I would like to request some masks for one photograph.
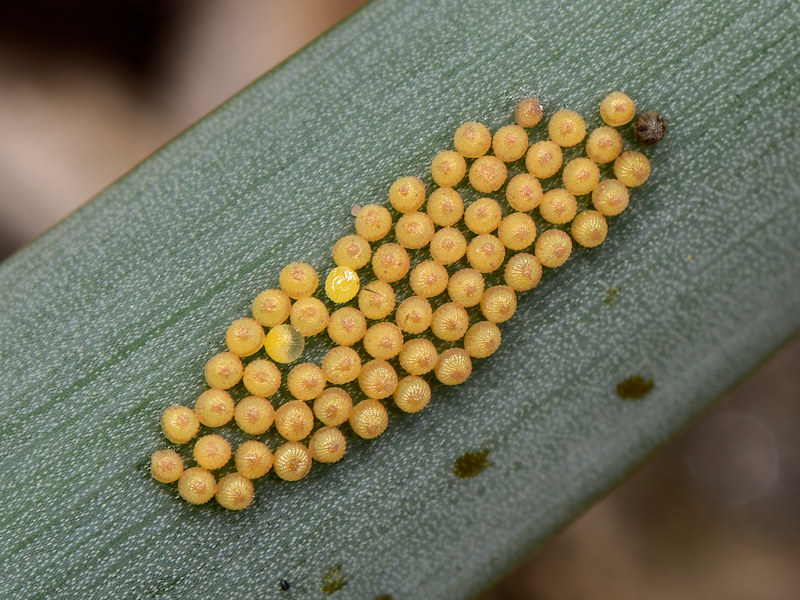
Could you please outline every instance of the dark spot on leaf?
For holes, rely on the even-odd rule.
[[[606,295],[604,301],[606,305],[610,305],[614,303],[618,296],[620,291],[618,287],[614,287],[606,290]]]
[[[287,591],[290,587],[290,586],[289,582],[285,580],[281,580],[279,584],[280,588],[285,591],[286,589]]]
[[[654,382],[649,379],[645,379],[636,375],[622,381],[617,384],[617,392],[620,397],[626,399],[638,399],[642,398],[650,392],[654,386]]]
[[[482,472],[485,468],[491,464],[487,459],[489,452],[488,448],[477,452],[468,452],[456,459],[454,466],[454,471],[457,476],[463,478],[468,478],[473,477]]]
[[[328,570],[322,577],[322,586],[321,588],[324,593],[330,595],[342,589],[347,584],[347,580],[342,573],[342,565],[336,565]]]
[[[384,594],[384,595],[377,596],[374,600],[393,600],[393,596],[389,595]]]

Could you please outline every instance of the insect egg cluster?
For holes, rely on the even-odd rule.
[[[625,148],[620,129],[636,117],[634,101],[623,92],[612,92],[599,103],[600,125],[589,131],[586,120],[574,110],[561,109],[548,116],[538,98],[525,98],[517,105],[512,122],[493,132],[484,124],[469,120],[456,128],[451,146],[432,156],[429,182],[412,175],[399,177],[388,187],[388,203],[353,207],[354,228],[332,246],[332,267],[321,275],[311,264],[293,261],[276,274],[276,285],[255,295],[250,314],[234,320],[224,334],[225,348],[207,360],[204,373],[208,388],[196,398],[193,408],[177,404],[164,408],[161,427],[167,440],[176,446],[194,441],[191,466],[173,449],[156,450],[151,457],[152,478],[167,484],[177,482],[177,493],[190,504],[203,504],[214,498],[224,509],[239,510],[251,505],[255,494],[253,481],[273,473],[279,480],[296,481],[306,477],[314,464],[336,463],[346,454],[348,435],[373,440],[387,430],[392,412],[419,413],[435,400],[438,385],[461,385],[472,375],[475,360],[489,358],[502,344],[502,325],[513,318],[522,295],[538,286],[544,270],[562,267],[573,253],[573,244],[592,249],[607,239],[610,220],[629,207],[630,189],[643,185],[652,173],[649,158],[637,150]],[[668,128],[661,114],[643,112],[633,123],[634,136],[643,145],[657,144]],[[222,431],[232,422],[250,438],[234,448]],[[306,347],[327,347],[319,364],[309,361]]]

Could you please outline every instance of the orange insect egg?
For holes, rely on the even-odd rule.
[[[239,473],[230,473],[222,478],[217,484],[217,488],[215,497],[219,505],[230,510],[241,510],[247,507],[251,504],[254,497],[254,490],[253,485],[250,479]]]
[[[237,424],[242,431],[251,435],[259,435],[264,433],[269,430],[274,421],[274,407],[269,401],[262,397],[248,396],[241,400],[235,407],[234,418]]]
[[[407,274],[410,267],[410,259],[405,249],[398,244],[390,243],[386,243],[377,248],[373,255],[372,262],[373,272],[381,281],[390,282],[394,282],[400,280]]]
[[[305,346],[305,338],[293,325],[283,324],[272,328],[267,334],[265,338],[264,346],[267,353],[274,361],[281,363],[289,363],[295,361],[301,356]]]
[[[615,160],[613,168],[616,178],[619,182],[628,187],[637,187],[646,182],[649,177],[651,169],[650,163],[646,156],[636,151],[625,151]]]
[[[389,315],[395,308],[396,298],[394,290],[388,283],[381,281],[375,281],[363,287],[359,294],[358,299],[359,308],[364,317],[374,320],[382,319]]]
[[[189,503],[197,505],[204,504],[214,497],[216,490],[216,480],[213,475],[208,470],[198,467],[193,467],[184,471],[178,482],[178,491],[180,496]]]
[[[542,218],[551,223],[556,224],[562,224],[570,222],[574,217],[577,212],[577,202],[574,196],[564,188],[556,188],[545,193],[539,208]]]
[[[403,334],[400,328],[393,323],[385,322],[379,322],[368,328],[363,339],[364,350],[375,359],[387,360],[399,354],[402,348],[404,340]]]
[[[471,375],[472,369],[472,363],[469,354],[463,348],[452,348],[444,351],[440,356],[435,371],[435,375],[440,382],[446,385],[457,385],[463,383]]]
[[[412,375],[403,378],[399,381],[397,389],[394,394],[394,400],[397,407],[401,410],[408,413],[415,413],[424,409],[428,404],[431,398],[431,389],[428,383],[421,377]]]
[[[538,260],[534,255],[527,253],[520,253],[513,256],[506,265],[504,273],[505,284],[517,292],[523,292],[531,290],[538,284],[541,279],[542,273],[542,268]]]
[[[415,375],[422,375],[432,370],[438,362],[438,353],[433,343],[427,339],[423,338],[416,338],[406,342],[399,356],[400,365],[410,374]]]
[[[431,241],[429,250],[432,258],[436,263],[443,265],[451,264],[461,259],[466,252],[467,246],[466,240],[462,233],[456,229],[449,227],[444,227],[435,233]]]
[[[504,162],[513,162],[525,155],[528,147],[528,140],[527,131],[518,125],[507,125],[500,128],[493,137],[492,146],[495,156]]]
[[[359,385],[363,393],[369,398],[381,399],[391,396],[397,386],[398,380],[396,372],[388,362],[375,359],[364,364],[358,379]]]
[[[477,235],[469,244],[467,250],[467,258],[471,266],[476,270],[482,273],[488,273],[493,271],[500,267],[504,260],[505,256],[505,248],[498,238],[491,235]]]
[[[426,214],[421,212],[411,212],[402,216],[398,221],[395,228],[395,232],[397,240],[403,247],[413,249],[422,248],[430,242],[434,234],[434,224],[430,217]]]
[[[409,280],[409,284],[416,295],[425,298],[430,298],[442,293],[446,289],[448,280],[448,274],[446,269],[441,265],[432,260],[428,260],[421,263],[416,266],[411,273]]]
[[[388,426],[388,413],[382,403],[376,399],[366,399],[355,405],[350,417],[350,425],[356,435],[366,439],[372,439],[382,434]]]
[[[390,188],[389,193],[389,201],[394,208],[401,213],[405,213],[417,211],[424,203],[426,195],[425,185],[419,178],[411,176],[405,176],[397,179]]]
[[[454,147],[458,153],[467,158],[477,158],[485,154],[491,146],[492,140],[492,136],[488,128],[480,123],[472,121],[473,122],[466,122],[459,126],[454,135]]]
[[[550,268],[555,268],[563,265],[570,256],[572,249],[572,243],[570,237],[564,231],[556,229],[550,229],[542,234],[535,243],[535,256],[542,266]]]
[[[628,188],[615,179],[602,180],[592,193],[592,202],[596,210],[605,216],[614,216],[619,214],[625,210],[629,202],[629,193]]]
[[[182,444],[187,442],[194,438],[199,429],[200,423],[194,411],[185,406],[179,405],[172,405],[164,410],[161,421],[162,425],[162,430],[166,438],[172,442],[178,444]]]
[[[370,260],[372,251],[369,242],[364,238],[359,235],[349,235],[341,238],[335,243],[332,252],[332,258],[337,266],[345,266],[357,270],[365,266]]]
[[[586,125],[584,119],[576,112],[564,109],[556,112],[551,118],[548,125],[548,132],[551,140],[562,147],[568,147],[575,146],[583,140],[586,134]]]
[[[264,339],[264,332],[262,327],[255,319],[249,318],[241,318],[234,321],[227,330],[225,338],[226,344],[230,352],[240,357],[250,356],[260,350]]]
[[[462,180],[466,173],[466,163],[462,155],[453,151],[444,151],[437,154],[432,161],[431,166],[431,174],[433,179],[436,184],[444,188],[452,188]]]
[[[487,321],[481,321],[470,327],[464,338],[464,348],[472,358],[485,358],[493,354],[498,348],[501,342],[501,334],[500,330],[495,323]]]
[[[306,337],[313,336],[322,331],[327,327],[329,319],[329,313],[324,303],[319,299],[312,297],[300,298],[293,304],[290,315],[290,320],[293,327],[302,335]]]
[[[224,438],[215,434],[201,436],[195,443],[193,450],[193,455],[195,460],[199,466],[210,471],[218,469],[225,465],[230,460],[232,452],[229,442]]]
[[[318,366],[312,363],[303,363],[292,368],[287,377],[287,387],[290,394],[299,400],[308,401],[312,400],[318,396],[324,389],[326,382],[326,378],[322,369]]]
[[[351,396],[342,388],[330,387],[325,389],[321,395],[314,402],[313,407],[313,411],[317,419],[321,421],[324,425],[335,426],[340,425],[348,420],[353,406]]]
[[[361,370],[362,363],[359,354],[353,349],[349,347],[338,346],[328,351],[322,361],[322,369],[328,382],[336,385],[340,385],[355,380],[358,376]]]
[[[524,213],[520,212],[515,212],[502,220],[498,229],[498,237],[505,247],[512,250],[521,250],[530,246],[535,240],[537,232],[535,223],[531,217]]]
[[[310,471],[312,464],[312,458],[309,449],[303,444],[299,442],[286,442],[277,449],[274,454],[273,469],[276,475],[280,478],[287,481],[297,481],[305,477]]]
[[[607,223],[603,215],[596,211],[588,210],[582,212],[576,216],[572,223],[571,230],[572,236],[575,241],[582,246],[591,248],[599,245],[605,240],[608,230]]]
[[[255,319],[264,327],[273,327],[282,323],[289,317],[291,306],[291,300],[287,294],[282,290],[276,289],[268,289],[261,292],[254,300],[252,306],[252,313]]]
[[[356,216],[355,223],[357,234],[366,240],[370,242],[378,241],[384,237],[391,231],[392,223],[392,218],[391,213],[384,207],[379,205],[371,204],[361,208]]]
[[[574,195],[582,195],[590,193],[597,185],[599,181],[600,175],[599,169],[593,161],[587,158],[575,158],[567,163],[564,167],[562,174],[563,184],[567,191]]]
[[[488,234],[495,230],[499,225],[503,215],[500,205],[493,199],[484,197],[477,200],[468,206],[464,215],[464,220],[467,227],[476,234]]]
[[[340,304],[348,302],[356,296],[360,288],[360,278],[354,270],[346,266],[337,266],[330,271],[326,279],[325,286],[325,291],[328,298],[335,303]]]
[[[311,432],[314,422],[314,416],[312,411],[306,403],[300,400],[294,400],[284,404],[277,409],[275,415],[275,425],[279,434],[289,441],[298,441],[307,437]]]
[[[209,427],[219,427],[229,422],[234,417],[234,402],[230,394],[222,390],[214,389],[210,389],[202,393],[198,398],[195,405],[195,413],[200,423]]]
[[[561,167],[563,160],[563,154],[560,146],[554,142],[548,140],[538,142],[531,145],[526,156],[526,167],[530,174],[538,178],[547,178],[556,174]]]
[[[243,372],[243,367],[240,358],[229,352],[223,352],[215,355],[205,364],[205,377],[210,387],[218,389],[227,389],[234,386],[241,380]]]
[[[479,192],[484,193],[489,193],[494,192],[501,188],[505,182],[507,175],[507,168],[504,162],[495,156],[481,156],[472,163],[469,172],[469,181],[473,188]]]
[[[287,294],[291,299],[297,299],[311,296],[318,286],[319,280],[317,273],[311,265],[301,262],[293,262],[282,269],[279,276],[279,285]]]
[[[172,450],[157,450],[151,456],[151,473],[154,479],[163,483],[171,483],[178,480],[183,473],[184,467],[182,459],[178,453]]]
[[[264,398],[271,396],[277,392],[280,386],[282,377],[280,371],[276,365],[270,361],[265,359],[257,359],[250,362],[245,368],[242,380],[245,387],[251,395]]]
[[[602,118],[608,125],[616,127],[629,123],[635,115],[635,105],[631,98],[622,92],[617,91],[609,94],[600,102],[600,113]]]
[[[249,479],[256,479],[262,477],[272,468],[273,460],[273,455],[269,448],[262,442],[255,440],[249,440],[240,445],[235,452],[234,459],[237,471]]]
[[[395,318],[397,325],[403,332],[413,334],[419,334],[425,331],[431,324],[433,310],[429,301],[425,298],[418,296],[411,296],[403,301],[398,307]]]
[[[431,330],[434,335],[439,338],[446,341],[455,341],[462,338],[466,332],[469,326],[469,316],[464,307],[454,302],[450,302],[443,305],[436,309],[433,315],[431,326]]]
[[[481,273],[476,270],[467,268],[455,272],[450,278],[448,284],[448,293],[452,301],[464,307],[471,307],[478,304],[484,292],[485,286],[485,282]]]
[[[609,126],[601,126],[590,133],[587,139],[585,147],[588,157],[596,163],[603,164],[610,162],[617,158],[622,150],[623,143],[622,138],[618,131]]]
[[[487,321],[494,323],[499,323],[504,322],[511,318],[515,312],[517,307],[517,301],[515,292],[509,286],[499,285],[487,289],[482,298],[480,304],[481,311]]]
[[[540,99],[534,97],[524,99],[518,103],[515,109],[515,121],[520,127],[531,128],[535,126],[542,120],[544,112]]]
[[[540,204],[543,194],[541,185],[538,179],[532,175],[527,173],[522,173],[513,177],[509,182],[506,188],[506,198],[509,205],[517,211],[526,212],[534,209]]]
[[[343,456],[346,451],[346,439],[339,429],[333,426],[325,426],[316,431],[309,442],[309,450],[313,459],[322,463],[334,463],[339,461]]]
[[[353,307],[344,307],[332,313],[329,320],[327,328],[328,335],[335,344],[342,346],[351,346],[361,339],[366,330],[366,320],[363,314],[357,309]]]
[[[431,194],[428,200],[426,208],[427,214],[436,225],[447,227],[457,223],[462,217],[464,210],[463,200],[459,193],[451,188],[446,188],[442,187],[435,190]]]

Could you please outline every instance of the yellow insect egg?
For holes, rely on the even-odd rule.
[[[391,283],[400,280],[407,274],[410,267],[410,259],[407,252],[402,246],[392,243],[386,243],[377,248],[373,255],[372,262],[373,271],[376,277],[382,281]]]
[[[330,317],[327,328],[328,335],[335,344],[342,346],[351,346],[357,342],[362,338],[367,326],[365,317],[358,309],[351,307],[344,307],[332,313]]]
[[[576,216],[572,223],[571,232],[573,239],[580,245],[586,247],[596,247],[604,241],[607,235],[608,229],[606,220],[602,214],[596,211],[590,210],[582,212]]]
[[[397,407],[401,410],[408,413],[415,413],[424,409],[428,404],[431,398],[431,389],[428,383],[422,377],[412,375],[403,378],[399,381],[397,389],[394,394],[394,400]]]
[[[493,271],[500,267],[505,258],[505,248],[498,238],[491,235],[478,235],[470,241],[467,250],[467,258],[472,268],[482,273],[488,273]]]
[[[215,355],[206,363],[204,372],[206,380],[210,387],[218,389],[227,389],[235,385],[241,380],[243,372],[243,367],[240,358],[230,352],[223,352]]]
[[[178,490],[179,494],[183,499],[192,504],[198,505],[206,503],[214,497],[216,490],[216,479],[208,470],[198,467],[193,467],[184,471],[178,482]]]
[[[550,229],[542,234],[535,243],[535,256],[542,266],[550,268],[555,268],[564,264],[569,257],[572,250],[572,242],[570,236],[561,230],[555,229]]]
[[[618,157],[622,150],[623,143],[622,138],[618,131],[611,127],[603,126],[592,131],[588,136],[585,147],[588,157],[596,163],[603,164],[613,161]]]
[[[432,161],[431,166],[431,174],[433,179],[436,184],[444,188],[452,188],[462,180],[466,173],[466,163],[462,155],[454,151],[444,151],[437,154]]]
[[[306,403],[300,400],[294,400],[284,404],[277,409],[275,415],[275,425],[279,434],[289,441],[298,441],[307,437],[311,432],[314,422],[314,416],[312,411]]]
[[[355,223],[357,234],[366,240],[370,242],[378,241],[384,237],[391,231],[392,225],[392,217],[390,212],[384,207],[379,205],[371,204],[361,208],[356,216]]]
[[[492,136],[488,128],[482,124],[474,121],[464,123],[458,127],[454,135],[454,147],[458,153],[467,158],[477,158],[485,154],[491,146],[492,140]]]
[[[318,366],[312,363],[302,363],[292,368],[287,377],[287,388],[291,395],[299,400],[306,401],[312,400],[321,394],[326,384],[326,376],[322,369]]]
[[[398,221],[395,228],[395,232],[397,240],[403,247],[413,249],[422,248],[430,242],[434,234],[434,224],[430,217],[426,214],[421,212],[413,212],[403,215]]]
[[[397,325],[403,332],[413,334],[419,334],[427,330],[431,323],[433,310],[429,301],[425,298],[418,296],[411,296],[403,301],[398,307],[395,318]]]
[[[429,372],[436,366],[438,359],[438,353],[434,345],[430,340],[423,338],[415,338],[405,343],[399,357],[400,366],[412,375],[422,375]]]
[[[600,175],[599,169],[593,161],[587,158],[575,158],[567,163],[564,167],[562,174],[562,181],[567,191],[574,195],[584,195],[590,193],[597,185],[599,181]]]
[[[447,270],[441,265],[432,260],[427,260],[417,265],[410,274],[409,283],[416,295],[425,298],[430,298],[442,293],[447,288],[448,276]]]
[[[441,306],[434,311],[431,327],[432,333],[437,337],[446,341],[455,341],[462,338],[466,332],[469,326],[469,317],[465,308],[459,304],[452,301]]]
[[[563,160],[563,153],[560,146],[554,142],[548,140],[538,142],[531,145],[526,156],[526,167],[529,173],[538,178],[547,178],[556,174],[562,166]]]
[[[286,481],[297,481],[305,477],[310,471],[312,464],[312,458],[309,449],[303,444],[299,442],[286,442],[277,449],[274,454],[273,469],[276,475],[280,478]]]
[[[245,387],[251,395],[264,398],[270,397],[277,392],[280,386],[282,377],[280,371],[275,364],[268,360],[264,359],[257,359],[250,362],[245,368],[242,380]]]
[[[215,434],[201,436],[195,443],[193,450],[193,455],[195,460],[200,467],[210,471],[218,469],[225,465],[230,460],[232,452],[229,442],[224,438]]]
[[[499,225],[502,218],[502,210],[499,204],[493,199],[484,197],[477,200],[468,206],[464,215],[464,221],[467,227],[476,234],[488,234],[495,230]]]
[[[237,449],[234,456],[234,461],[238,472],[249,479],[256,479],[262,477],[272,468],[273,460],[273,455],[269,448],[262,442],[255,440],[249,440],[240,445]]]
[[[151,473],[154,479],[163,483],[171,483],[178,480],[183,473],[184,467],[182,459],[178,453],[172,450],[157,450],[151,456]]]
[[[517,307],[517,300],[515,292],[508,286],[502,285],[487,288],[480,303],[480,310],[488,322],[499,323],[504,322],[511,318],[515,312]]]
[[[282,290],[284,290],[290,298],[297,299],[311,296],[317,288],[319,283],[318,275],[312,266],[306,263],[300,262],[293,262],[282,269],[279,276],[279,284]]]
[[[473,188],[479,192],[484,193],[489,193],[494,192],[501,188],[505,182],[507,175],[507,168],[504,162],[495,156],[489,156],[485,155],[480,157],[474,161],[470,167],[469,174],[469,181]]]
[[[517,292],[523,292],[531,290],[540,282],[542,274],[542,268],[538,260],[534,255],[527,253],[520,253],[515,255],[507,262],[504,273],[504,279],[506,284],[512,289]]]
[[[359,294],[358,300],[359,308],[364,317],[374,320],[382,319],[386,317],[394,310],[396,302],[396,298],[394,290],[388,283],[381,281],[375,281],[362,288]]]
[[[529,247],[535,240],[537,232],[535,223],[531,217],[522,212],[515,212],[502,220],[498,229],[498,237],[505,247],[512,250],[521,250]]]
[[[539,208],[542,218],[551,223],[556,224],[562,224],[570,222],[577,213],[577,202],[574,196],[564,188],[556,188],[545,193]]]
[[[517,211],[526,212],[534,209],[540,204],[543,194],[541,185],[538,179],[533,175],[526,173],[522,173],[515,176],[511,179],[506,187],[506,198],[509,205]]]
[[[345,303],[351,300],[357,295],[360,288],[360,281],[359,277],[353,269],[347,266],[338,266],[330,271],[326,279],[325,288],[326,294],[331,301],[338,304]]]
[[[338,346],[328,351],[322,362],[322,369],[328,382],[336,385],[340,385],[355,380],[358,376],[361,370],[362,364],[359,354],[353,349],[349,347]]]
[[[254,497],[254,489],[251,480],[245,476],[239,473],[230,473],[222,478],[217,484],[217,490],[215,496],[218,504],[223,507],[230,510],[241,510],[248,507],[251,504]]]
[[[179,405],[172,405],[164,410],[161,421],[162,425],[162,431],[167,439],[176,444],[182,444],[187,442],[194,438],[199,429],[200,423],[194,411],[185,406]]]
[[[356,435],[366,439],[372,439],[382,434],[388,426],[388,413],[385,407],[379,400],[370,398],[362,401],[355,405],[350,417],[350,425]]]
[[[337,266],[349,267],[350,269],[357,270],[369,263],[372,251],[369,242],[364,238],[359,235],[349,235],[341,238],[335,243],[332,252],[332,258]]]
[[[209,427],[219,427],[229,422],[234,417],[234,402],[230,394],[222,390],[214,389],[210,389],[202,393],[198,398],[195,405],[195,413],[200,423]]]
[[[615,179],[602,180],[592,193],[592,202],[596,210],[605,216],[614,216],[623,212],[629,204],[629,193],[628,188]]]
[[[260,350],[264,339],[264,332],[262,327],[255,319],[249,318],[241,318],[234,321],[228,328],[225,338],[226,344],[230,352],[240,357],[250,356]]]
[[[501,342],[501,334],[500,330],[495,323],[487,321],[481,321],[470,327],[465,336],[464,341],[464,348],[471,358],[485,358],[493,354],[498,348]]]
[[[629,188],[639,186],[646,182],[649,177],[651,168],[650,163],[646,156],[636,151],[625,151],[615,160],[613,168],[616,179],[621,183]]]
[[[436,232],[430,244],[429,250],[432,258],[436,263],[443,265],[451,264],[461,259],[466,252],[467,246],[467,242],[463,234],[456,229],[449,227],[444,227]]]
[[[472,363],[469,354],[463,348],[452,348],[444,351],[440,356],[439,360],[435,368],[435,375],[440,382],[446,385],[457,385],[463,383],[471,375],[472,369]]]
[[[564,109],[556,112],[551,118],[548,124],[548,131],[550,139],[561,147],[571,147],[576,145],[582,141],[586,134],[586,125],[584,119],[576,112]]]
[[[609,94],[600,102],[600,113],[603,120],[610,126],[617,127],[628,123],[635,117],[635,105],[633,101],[629,96],[622,92],[617,91]]]
[[[446,188],[438,188],[432,192],[428,200],[426,208],[427,214],[436,225],[447,227],[457,223],[462,217],[464,210],[463,200],[459,193],[451,188]]]
[[[267,354],[275,361],[282,364],[294,362],[302,355],[305,345],[305,338],[294,326],[283,324],[272,328],[266,335],[264,344]]]
[[[405,176],[397,179],[390,188],[389,193],[389,200],[391,204],[398,212],[405,213],[417,211],[423,204],[425,200],[426,192],[425,185],[419,178],[411,176]]]
[[[274,407],[269,401],[262,397],[248,396],[241,400],[235,407],[234,418],[237,424],[242,431],[251,435],[259,435],[264,433],[269,430],[274,421]]]
[[[346,439],[339,429],[333,426],[327,426],[321,428],[315,432],[309,442],[309,450],[313,459],[322,463],[334,463],[339,461],[343,456],[346,450]]]
[[[528,149],[528,136],[526,131],[520,125],[507,125],[500,128],[493,137],[492,147],[495,156],[504,162],[513,162],[523,157]]]
[[[359,385],[363,393],[369,398],[381,399],[388,397],[393,393],[397,386],[398,378],[394,369],[387,361],[375,359],[364,364],[358,379]]]
[[[315,297],[300,298],[293,304],[290,317],[291,325],[302,335],[306,337],[312,336],[324,330],[327,326],[329,319],[329,313],[324,303]],[[349,271],[354,274],[352,270]]]
[[[351,397],[343,388],[330,387],[325,389],[321,395],[314,402],[313,407],[313,411],[317,419],[325,425],[334,426],[340,425],[348,420],[353,406]]]
[[[515,121],[520,127],[531,128],[537,125],[542,120],[544,112],[543,107],[540,100],[536,97],[532,97],[521,100],[517,105],[515,109]]]
[[[399,354],[402,348],[404,340],[403,334],[400,328],[393,323],[385,322],[381,322],[373,325],[367,329],[363,339],[364,350],[374,358],[383,360],[387,360]]]
[[[264,327],[274,327],[284,322],[290,316],[291,300],[287,294],[282,290],[276,289],[268,289],[261,292],[254,300],[252,306],[252,313],[255,319]]]
[[[455,272],[450,278],[448,284],[448,293],[452,301],[464,307],[470,307],[478,304],[484,292],[485,284],[482,274],[475,270],[467,268]]]

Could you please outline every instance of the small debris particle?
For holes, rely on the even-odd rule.
[[[351,209],[351,215],[353,216],[357,216],[362,209],[363,207],[359,204],[355,204]]]
[[[289,582],[285,580],[281,580],[279,586],[280,584],[280,588],[285,591],[288,590],[289,590],[290,586]]]
[[[463,478],[470,478],[475,476],[482,472],[485,468],[491,464],[487,459],[489,452],[488,448],[477,452],[468,452],[456,459],[454,466],[454,471],[457,476]]]
[[[617,392],[620,397],[626,399],[640,399],[647,395],[652,389],[654,385],[653,381],[649,379],[645,379],[640,376],[636,375],[622,381],[617,384]]]
[[[614,287],[607,290],[606,293],[605,299],[604,301],[606,305],[612,305],[616,300],[620,292],[619,287]]]
[[[342,573],[342,565],[336,565],[328,570],[322,577],[322,588],[323,593],[330,595],[342,589],[347,584],[347,580]]]

